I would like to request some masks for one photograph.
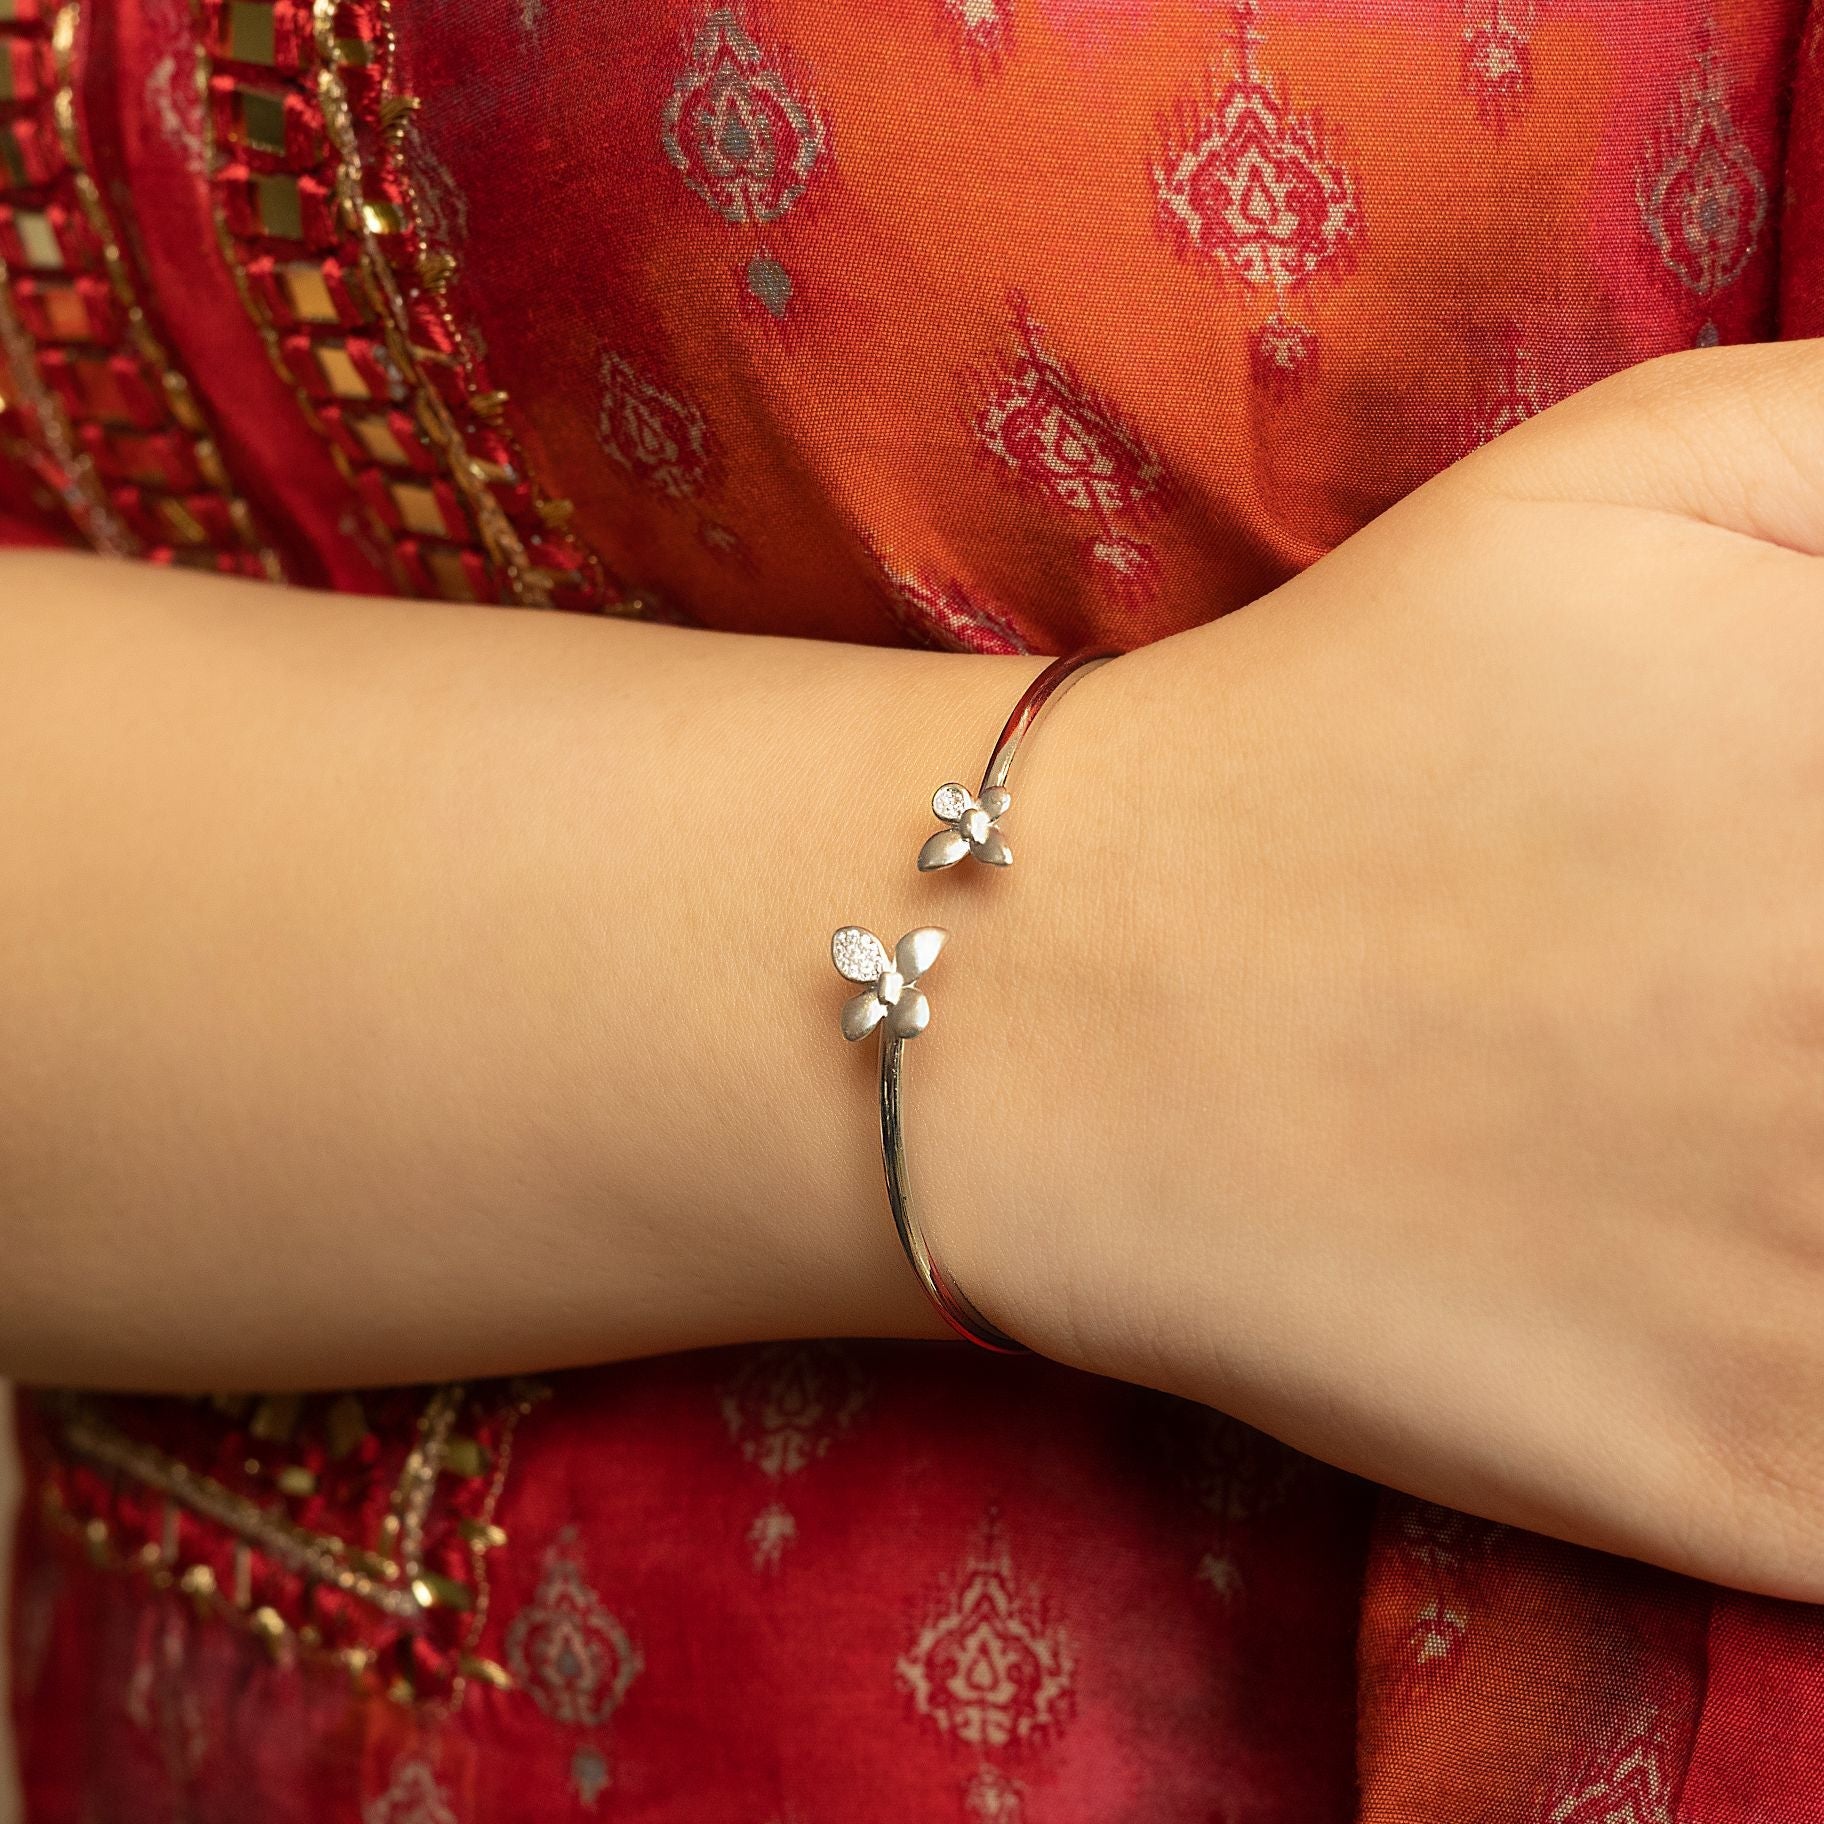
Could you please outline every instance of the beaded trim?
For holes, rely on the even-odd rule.
[[[565,533],[572,506],[545,494],[528,474],[523,453],[502,420],[508,398],[489,384],[478,355],[446,305],[455,258],[428,245],[401,144],[420,102],[391,88],[396,49],[385,0],[199,0],[199,76],[214,144],[211,180],[219,243],[269,355],[384,539],[402,592],[458,600],[601,609],[612,594],[596,557]]]
[[[282,567],[229,476],[200,400],[153,327],[119,235],[89,168],[77,88],[78,44],[84,22],[76,0],[48,10],[41,0],[0,0],[0,344],[36,469],[58,494],[88,543],[106,554],[205,564],[225,571],[280,580]]]
[[[504,1690],[514,1683],[504,1666],[477,1653],[489,1602],[488,1554],[507,1542],[494,1517],[509,1468],[517,1424],[547,1390],[515,1382],[504,1390],[445,1386],[427,1395],[372,1545],[363,1548],[322,1529],[324,1481],[352,1477],[354,1508],[364,1509],[378,1435],[368,1430],[360,1395],[216,1402],[246,1422],[243,1488],[193,1468],[171,1451],[136,1435],[133,1414],[148,1405],[66,1393],[42,1397],[57,1454],[44,1481],[44,1516],[58,1531],[81,1540],[97,1565],[147,1576],[156,1589],[174,1589],[265,1641],[274,1654],[328,1660],[401,1703],[458,1701],[471,1678]]]

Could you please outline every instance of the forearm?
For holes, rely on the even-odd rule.
[[[0,557],[0,1373],[138,1387],[329,1384],[529,1369],[781,1334],[938,1334],[898,1256],[882,1202],[867,1056],[838,1039],[826,937],[838,923],[941,923],[979,883],[912,872],[930,786],[974,765],[1035,664],[710,635],[592,620],[326,597],[68,558]]]

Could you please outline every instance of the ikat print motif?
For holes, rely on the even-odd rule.
[[[720,1409],[730,1437],[745,1460],[773,1485],[783,1484],[821,1460],[848,1435],[870,1400],[872,1385],[848,1347],[832,1342],[774,1345],[750,1354],[721,1392]],[[756,1572],[777,1570],[798,1534],[798,1522],[780,1493],[757,1512],[746,1534]]]
[[[907,571],[898,571],[879,558],[889,615],[910,643],[951,651],[1010,655],[1027,653],[1034,650],[1009,617],[979,601],[956,579],[940,580]]]
[[[827,153],[827,131],[815,95],[800,90],[748,32],[736,7],[721,5],[706,14],[690,46],[688,65],[679,75],[663,112],[663,149],[690,191],[729,224],[754,231],[744,277],[747,294],[775,320],[786,317],[795,283],[761,231],[781,220],[803,197]]]
[[[1295,110],[1284,97],[1285,83],[1261,66],[1265,37],[1260,0],[1233,0],[1235,47],[1232,73],[1217,87],[1213,76],[1205,98],[1181,105],[1151,170],[1162,224],[1184,255],[1211,264],[1271,305],[1252,333],[1253,370],[1258,383],[1273,389],[1295,385],[1317,349],[1317,331],[1291,311],[1292,298],[1321,273],[1342,271],[1363,236],[1363,219],[1357,176],[1315,114]]]
[[[1539,0],[1462,0],[1461,63],[1463,87],[1476,103],[1483,122],[1493,131],[1501,132],[1524,115],[1533,90],[1533,36],[1537,23]]]
[[[421,1758],[405,1758],[397,1764],[385,1791],[362,1809],[362,1824],[459,1824],[459,1820],[431,1766]]]
[[[1071,513],[1089,518],[1095,530],[1085,549],[1108,587],[1128,598],[1145,601],[1155,585],[1154,549],[1122,528],[1143,523],[1169,502],[1169,481],[1162,461],[1122,419],[1117,409],[1080,378],[1075,368],[1046,348],[1042,330],[1018,295],[1009,300],[1017,341],[995,370],[975,384],[985,398],[973,420],[979,447],[1021,486]],[[920,603],[932,620],[943,621],[942,605]],[[954,619],[968,613],[961,604]]]
[[[1076,1668],[1074,1648],[1067,1632],[1052,1619],[1042,1591],[1020,1584],[997,1516],[988,1517],[978,1539],[895,1667],[918,1715],[972,1749],[1000,1749],[1039,1742],[1067,1721]]]
[[[608,1609],[582,1567],[577,1529],[567,1526],[548,1550],[542,1578],[530,1603],[519,1611],[507,1628],[504,1641],[507,1668],[518,1689],[528,1694],[539,1711],[573,1737],[568,1756],[569,1781],[578,1799],[591,1808],[611,1781],[611,1767],[602,1731],[644,1669],[644,1657],[618,1618]]]
[[[1665,270],[1694,298],[1708,304],[1740,278],[1759,247],[1770,209],[1766,182],[1738,128],[1728,100],[1725,77],[1715,52],[1705,47],[1681,79],[1662,126],[1643,154],[1637,189],[1642,227]],[[1715,325],[1707,320],[1697,339],[1715,340]]]

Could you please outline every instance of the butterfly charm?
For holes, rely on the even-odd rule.
[[[844,1004],[839,1021],[846,1039],[857,1042],[883,1023],[890,1038],[911,1039],[927,1029],[930,1017],[929,1002],[917,982],[935,961],[949,934],[939,927],[919,927],[902,936],[891,956],[876,935],[859,926],[845,926],[834,933],[831,946],[832,960],[843,978],[864,988]]]
[[[1003,867],[1011,865],[1013,852],[996,825],[1013,803],[1010,792],[998,786],[985,789],[978,800],[960,784],[951,781],[939,787],[932,800],[933,813],[947,826],[934,833],[921,848],[917,864],[920,871],[934,871],[951,867],[969,855],[986,864]]]

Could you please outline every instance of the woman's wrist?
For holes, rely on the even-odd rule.
[[[1016,804],[1006,826],[1020,858],[1011,875],[969,870],[931,1032],[917,1047],[907,1139],[934,1246],[971,1299],[996,1326],[1045,1353],[1082,1364],[1112,1316],[1106,1308],[1086,1314],[1073,1292],[1091,1233],[1132,1229],[1139,1189],[1162,1160],[1154,1118],[1158,1021],[1189,1012],[1180,970],[1201,968],[1197,938],[1187,931],[1178,964],[1161,972],[1150,938],[1164,899],[1150,855],[1168,856],[1180,883],[1208,861],[1194,832],[1183,827],[1170,782],[1186,761],[1162,749],[1137,682],[1146,655],[1131,655],[1084,678],[1050,709],[1022,755]]]

